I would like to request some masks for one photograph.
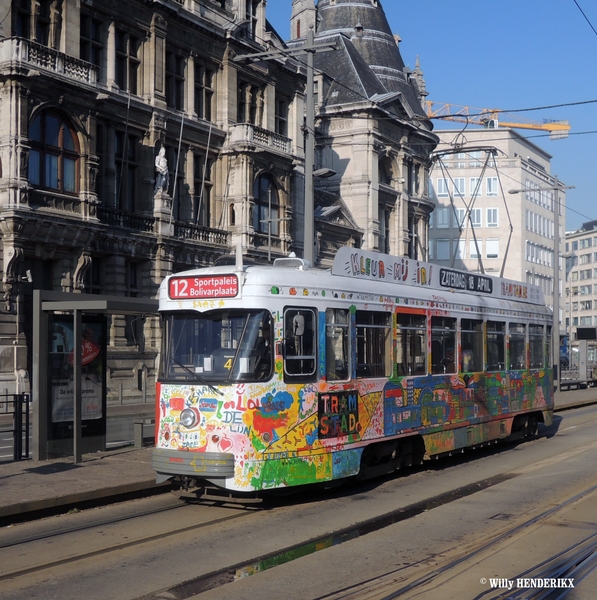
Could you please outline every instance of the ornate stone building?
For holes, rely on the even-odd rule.
[[[429,155],[438,143],[420,103],[427,94],[422,74],[417,64],[413,72],[405,66],[398,48],[398,36],[393,35],[379,0],[318,0],[293,0],[289,48],[306,47],[308,29],[313,28],[315,44],[315,169],[328,168],[336,172],[336,176],[315,182],[316,230],[319,239],[316,261],[325,264],[333,257],[338,247],[348,243],[368,249],[426,259],[429,217],[434,205],[430,199],[427,183],[430,166]],[[335,45],[334,51],[318,51],[325,45]]]
[[[0,32],[0,257],[4,299],[0,314],[0,389],[13,391],[31,369],[31,298],[33,289],[146,297],[155,297],[160,280],[171,272],[209,264],[240,242],[246,255],[264,259],[289,253],[297,236],[293,223],[304,160],[301,132],[305,78],[297,61],[285,58],[250,63],[233,60],[238,56],[283,47],[282,41],[265,20],[265,0],[11,0],[3,14]],[[155,320],[139,317],[112,316],[109,329],[110,396],[133,393],[140,374],[153,381],[158,337]],[[156,158],[162,148],[167,168],[161,181],[156,182]]]

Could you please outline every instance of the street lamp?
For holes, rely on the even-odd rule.
[[[557,176],[554,176],[554,185],[543,187],[509,190],[509,194],[515,194],[523,192],[555,191],[553,206],[554,208],[554,251],[553,302],[552,341],[552,364],[554,376],[554,385],[556,390],[559,390],[559,356],[560,340],[559,301],[559,270],[560,248],[561,240],[559,228],[560,203],[559,198],[559,190],[574,189],[575,186],[564,186],[560,184]]]

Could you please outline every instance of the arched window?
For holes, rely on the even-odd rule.
[[[31,146],[29,161],[28,177],[30,184],[36,187],[74,194],[78,192],[79,151],[75,132],[59,113],[52,111],[46,111],[36,116],[29,126],[29,138]]]
[[[280,210],[277,190],[273,179],[268,175],[260,175],[255,181],[253,194],[254,198],[253,219],[253,227],[256,232],[268,233],[268,226],[271,234],[277,236],[279,235],[279,220]]]

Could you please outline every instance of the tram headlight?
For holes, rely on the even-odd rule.
[[[180,422],[184,427],[189,429],[193,427],[197,424],[199,420],[198,415],[196,410],[189,408],[182,410],[180,417]]]

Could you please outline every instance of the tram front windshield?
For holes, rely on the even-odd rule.
[[[271,376],[273,361],[272,350],[271,317],[269,312],[264,310],[217,310],[204,313],[186,312],[169,313],[164,316],[164,333],[162,358],[160,370],[160,380],[165,381],[195,383],[209,382],[209,383],[265,380]]]

